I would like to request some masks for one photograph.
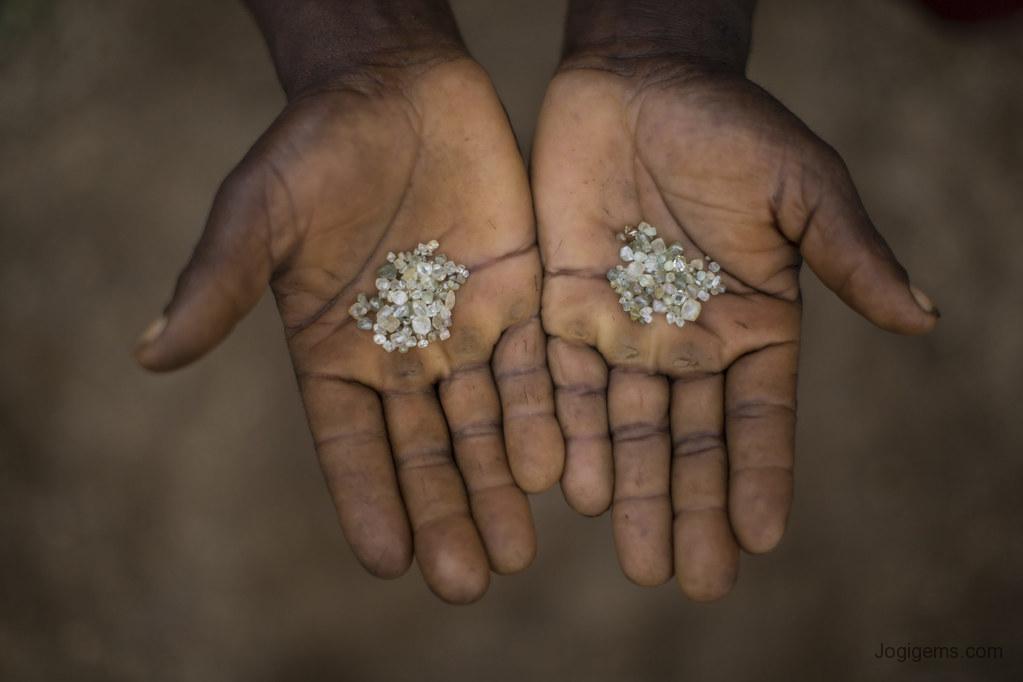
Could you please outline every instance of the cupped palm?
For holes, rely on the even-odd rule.
[[[536,548],[526,491],[542,490],[558,479],[563,456],[545,361],[545,340],[537,318],[541,274],[526,174],[505,115],[484,72],[469,59],[440,59],[409,69],[380,69],[346,78],[295,99],[227,179],[215,201],[204,236],[178,283],[162,334],[138,349],[139,362],[153,370],[173,369],[198,357],[219,342],[272,284],[316,447],[344,532],[359,559],[374,574],[393,577],[405,571],[414,553],[427,582],[444,600],[470,602],[486,590],[490,571],[515,572],[529,565]],[[406,353],[387,353],[355,325],[347,310],[359,293],[374,293],[375,274],[389,251],[407,251],[433,239],[440,241],[440,251],[471,269],[470,278],[457,294],[450,339]]]
[[[567,444],[562,488],[570,504],[584,514],[599,514],[612,504],[615,542],[624,573],[639,584],[659,584],[675,574],[686,594],[701,600],[726,594],[737,576],[739,547],[751,552],[768,551],[781,539],[791,499],[800,319],[799,269],[802,258],[850,305],[882,327],[905,333],[926,332],[936,319],[917,304],[904,272],[870,223],[840,158],[770,96],[742,76],[666,61],[631,65],[587,64],[564,68],[548,89],[533,150],[533,184],[545,278],[542,306],[558,413]],[[727,292],[706,302],[698,319],[679,329],[658,316],[650,326],[631,321],[605,277],[619,261],[619,232],[644,220],[654,225],[668,243],[680,242],[689,258],[706,256],[720,263]]]

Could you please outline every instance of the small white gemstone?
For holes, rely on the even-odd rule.
[[[412,325],[413,330],[416,334],[425,335],[431,330],[432,324],[430,318],[425,316],[418,316],[413,318]]]
[[[701,311],[701,307],[700,303],[692,299],[688,299],[681,305],[681,318],[688,321],[692,321],[698,318]]]
[[[633,250],[630,246],[626,245],[621,247],[619,254],[621,260],[627,262],[631,262],[634,258],[634,254]]]
[[[407,293],[403,290],[395,290],[390,292],[389,296],[389,300],[393,303],[397,305],[403,305],[408,299]]]

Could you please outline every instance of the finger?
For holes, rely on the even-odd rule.
[[[671,407],[672,461],[672,498],[675,517],[673,530],[676,577],[684,593],[692,599],[706,601],[722,598],[733,586],[738,572],[739,552],[726,512],[727,488],[727,462],[723,436],[724,418],[724,381],[721,375],[715,374],[689,380],[675,380],[672,385]]]
[[[858,195],[844,162],[832,150],[820,155],[815,168],[804,172],[804,180],[792,191],[782,195],[781,227],[789,238],[799,242],[802,255],[818,277],[848,305],[875,324],[887,330],[907,334],[925,333],[935,327],[939,314],[928,296],[910,283],[907,273],[881,235],[876,231]]]
[[[453,603],[470,603],[483,595],[489,583],[489,566],[479,535],[471,517],[463,484],[452,458],[447,429],[439,402],[432,388],[417,392],[385,394],[384,409],[388,431],[397,465],[398,479],[412,527],[416,558],[427,584],[441,599]]]
[[[137,361],[146,368],[155,371],[168,371],[189,364],[216,346],[259,301],[267,287],[278,253],[286,247],[274,240],[266,194],[269,190],[260,170],[245,162],[224,181],[215,199],[204,231],[186,267],[179,276],[172,298],[163,315],[151,324],[139,339],[135,352]]]
[[[607,402],[606,398],[608,381],[607,367],[599,353],[587,346],[554,338],[548,342],[548,357],[554,385],[558,420],[561,425],[565,442],[565,466],[561,484],[567,502],[579,513],[594,516],[603,513],[611,503],[614,479],[611,442],[608,427]]]
[[[564,442],[555,415],[552,384],[546,363],[546,339],[538,318],[535,317],[506,329],[495,349],[493,364],[502,404],[505,443],[509,462],[515,481],[526,492],[534,493],[546,490],[560,478],[564,464]]]
[[[535,534],[529,505],[525,495],[514,483],[505,454],[501,426],[501,409],[496,387],[489,366],[484,364],[457,370],[440,385],[440,397],[450,431],[457,464],[468,491],[471,512],[482,537],[493,571],[506,574],[523,570],[533,561],[536,549]]]
[[[374,391],[362,385],[341,380],[310,377],[301,379],[301,391],[321,467],[338,514],[343,533],[358,559],[369,572],[380,577],[396,577],[404,573],[412,559],[412,540],[405,509],[400,497],[379,398]]]
[[[670,578],[673,570],[671,544],[672,509],[669,498],[670,446],[668,417],[669,389],[665,377],[615,369],[610,374],[608,393],[609,422],[613,437],[614,477],[614,492],[612,522],[617,553],[624,572],[629,579],[640,585],[658,585]]]
[[[729,490],[729,513],[733,529],[742,547],[753,554],[771,550],[781,540],[792,500],[798,343],[790,342],[769,346],[741,357],[727,370],[725,391],[726,415],[726,434],[730,467]]]

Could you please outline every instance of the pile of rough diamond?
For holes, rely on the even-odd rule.
[[[439,244],[435,239],[426,244],[420,243],[413,252],[387,253],[387,263],[378,269],[375,284],[378,293],[370,298],[361,293],[349,310],[359,329],[373,332],[373,341],[389,352],[398,351],[403,353],[413,348],[425,348],[432,342],[449,338],[452,313],[456,298],[455,293],[468,278],[469,272],[466,267],[446,258],[443,254],[433,255]],[[369,317],[375,314],[375,322]]]
[[[621,247],[619,255],[624,264],[617,265],[606,274],[611,287],[619,296],[619,303],[632,320],[645,324],[652,323],[653,313],[664,313],[668,323],[682,328],[686,322],[697,320],[703,305],[710,297],[725,292],[725,287],[721,280],[719,264],[713,261],[705,263],[703,259],[686,260],[682,246],[676,243],[669,246],[657,234],[656,228],[642,221],[637,228],[627,227],[618,237],[627,244]]]

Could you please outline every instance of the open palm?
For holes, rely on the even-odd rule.
[[[414,552],[428,585],[443,599],[462,603],[479,597],[487,587],[490,571],[513,572],[528,566],[535,552],[535,538],[525,491],[544,490],[560,476],[563,453],[545,361],[545,340],[537,317],[541,277],[527,178],[507,120],[483,70],[467,59],[454,59],[403,70],[378,70],[295,99],[226,181],[217,196],[206,231],[179,282],[165,319],[138,350],[139,362],[154,370],[172,369],[192,361],[220,341],[272,283],[317,451],[345,533],[360,561],[374,574],[393,577],[405,571]],[[450,339],[405,354],[384,352],[347,314],[358,293],[373,293],[375,273],[389,251],[403,251],[437,238],[442,252],[471,270],[470,278],[458,293]]]
[[[659,584],[675,573],[684,591],[695,599],[717,599],[729,590],[737,574],[739,550],[766,552],[780,540],[791,501],[800,315],[799,269],[802,258],[844,301],[880,326],[902,333],[927,332],[936,320],[915,297],[905,273],[870,223],[840,158],[772,97],[742,77],[667,61],[611,70],[591,66],[563,69],[547,91],[533,152],[533,184],[545,277],[542,310],[558,412],[567,443],[563,490],[570,504],[584,514],[599,514],[612,504],[615,542],[624,573],[638,584]],[[653,224],[668,243],[681,242],[689,258],[705,255],[719,262],[727,292],[708,301],[697,321],[679,329],[656,317],[652,325],[637,325],[622,310],[604,275],[618,262],[618,232],[643,220]]]

